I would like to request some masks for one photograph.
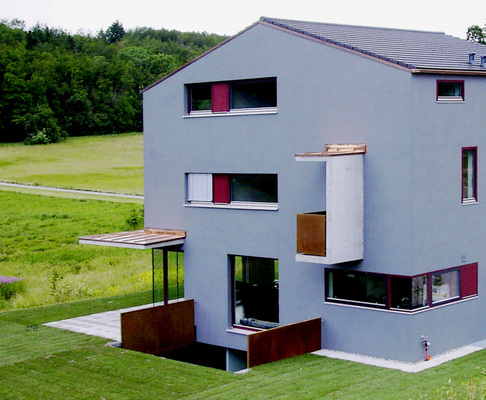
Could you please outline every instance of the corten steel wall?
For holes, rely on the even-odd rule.
[[[304,321],[298,323],[287,325],[248,335],[247,366],[249,368],[259,365],[319,350],[321,347],[321,318]]]
[[[169,350],[195,343],[194,314],[194,300],[186,300],[186,301],[128,312],[121,314],[122,347],[128,349],[156,355]]]
[[[411,362],[423,359],[422,333],[433,343],[429,351],[435,354],[486,338],[486,318],[480,318],[486,308],[486,301],[481,297],[411,315],[381,310],[325,303],[325,267],[399,275],[415,275],[462,264],[462,255],[466,255],[466,263],[479,262],[479,294],[486,290],[486,260],[483,243],[486,235],[486,212],[481,183],[486,167],[486,159],[481,149],[486,148],[486,114],[479,109],[485,104],[486,80],[465,76],[466,102],[461,104],[436,104],[436,76],[421,76],[275,29],[257,25],[144,93],[145,226],[186,230],[185,252],[185,295],[197,302],[195,314],[198,342],[247,351],[246,337],[231,330],[231,291],[229,255],[239,255],[274,258],[279,260],[279,323],[283,325],[318,317],[322,317],[322,347]],[[327,266],[296,261],[296,214],[326,210],[325,163],[295,162],[295,153],[323,150],[326,143],[367,143],[367,152],[364,157],[364,260]],[[186,195],[185,177],[186,173],[269,173],[278,175],[278,211],[240,210],[184,206]],[[277,77],[277,114],[218,116],[195,118],[185,116],[185,84],[257,78]],[[461,148],[465,146],[478,146],[479,204],[461,206]]]

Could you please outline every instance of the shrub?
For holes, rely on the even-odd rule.
[[[125,218],[125,223],[126,229],[131,230],[143,229],[144,227],[144,210],[143,208],[139,208],[137,209],[132,209],[129,213]]]
[[[0,276],[0,298],[7,301],[11,299],[16,293],[22,292],[24,288],[23,286],[23,282],[22,278],[2,276]]]

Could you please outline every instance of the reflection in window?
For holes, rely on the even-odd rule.
[[[266,258],[239,256],[231,256],[231,264],[233,281],[233,322],[234,324],[266,329],[278,326],[279,316],[278,260]]]
[[[463,202],[473,202],[477,201],[477,188],[476,184],[477,180],[477,164],[476,155],[477,151],[476,148],[463,148],[462,153],[462,196]]]
[[[387,291],[386,286],[387,276],[355,272],[343,271],[329,271],[327,280],[328,284],[328,299],[340,300],[371,304],[381,306],[386,306]]]
[[[427,306],[427,276],[425,275],[415,277],[390,277],[391,291],[391,308],[394,308],[410,310]]]
[[[201,84],[199,85],[195,85],[191,86],[190,91],[190,111],[206,111],[211,110],[211,84]]]
[[[453,100],[464,101],[464,81],[437,81],[437,100]]]
[[[276,203],[278,202],[277,195],[277,175],[273,174],[236,174],[231,176],[231,201],[256,202],[267,202]]]
[[[277,107],[276,86],[276,82],[275,78],[270,80],[266,80],[245,82],[236,82],[231,84],[231,108],[235,109],[246,108]]]
[[[459,270],[446,271],[448,272],[437,273],[432,275],[432,304],[450,300],[459,297]]]

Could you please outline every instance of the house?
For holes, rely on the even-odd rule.
[[[318,319],[318,347],[407,362],[424,360],[424,336],[430,340],[429,354],[438,354],[485,339],[486,279],[486,204],[480,197],[486,162],[479,151],[486,146],[486,46],[439,33],[264,18],[202,56],[144,90],[145,226],[176,235],[163,245],[169,250],[184,251],[184,298],[194,300],[195,340],[225,349],[229,371],[244,365],[252,334]],[[267,342],[258,352],[271,351]]]

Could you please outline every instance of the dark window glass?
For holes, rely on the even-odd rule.
[[[464,100],[464,82],[460,81],[437,81],[437,92],[438,100]]]
[[[387,292],[386,284],[387,276],[355,272],[343,271],[329,271],[327,280],[328,288],[327,295],[328,299],[340,300],[361,303],[373,304],[381,306],[386,306]]]
[[[238,174],[231,176],[231,201],[254,202],[269,202],[276,203],[278,202],[277,189],[277,175],[273,174]]]
[[[427,306],[427,275],[416,277],[390,277],[391,291],[391,308],[406,309],[410,310]]]
[[[278,326],[279,319],[278,290],[278,261],[274,259],[240,256],[232,256],[232,264],[234,280],[234,300],[233,323],[259,328],[272,328]]]
[[[231,84],[231,108],[233,109],[246,108],[277,107],[276,80],[272,78],[272,80],[241,82],[235,82]]]
[[[196,111],[211,110],[211,84],[205,84],[203,85],[195,85],[190,87],[191,95],[191,111]]]

